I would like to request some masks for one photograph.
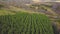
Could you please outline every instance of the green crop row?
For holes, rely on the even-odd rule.
[[[30,13],[19,12],[21,13],[18,13],[14,15],[8,15],[0,16],[0,34],[54,34],[53,31],[50,21],[47,16],[40,14],[33,13],[29,14]]]

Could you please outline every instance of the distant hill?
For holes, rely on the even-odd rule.
[[[52,7],[51,7],[53,10],[55,10],[55,12],[56,12],[60,14],[60,12],[59,12],[60,10],[57,9],[58,6],[60,6],[60,3],[57,2],[38,2],[38,3],[34,3],[32,0],[0,0],[0,5],[2,3],[2,4],[5,4],[8,7],[9,6],[12,5],[12,6],[22,7],[26,9],[29,9],[29,7],[27,8],[27,6],[25,4],[31,4],[32,5],[32,4],[38,5],[39,4],[40,5],[40,4],[48,5],[49,6],[49,5],[52,5]],[[54,1],[56,1],[54,0]],[[33,9],[32,9],[33,10]],[[57,9],[57,10],[56,9]]]
[[[34,3],[37,2],[35,3],[47,1],[47,2],[54,1],[58,1],[56,0],[0,0],[0,1],[4,1],[4,2],[9,4],[9,3],[13,4],[11,3],[20,4],[28,4],[26,3],[30,4]]]

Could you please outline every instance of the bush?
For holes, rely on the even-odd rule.
[[[0,9],[4,7],[4,5],[2,4],[0,4]]]

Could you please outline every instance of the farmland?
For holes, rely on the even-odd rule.
[[[1,15],[0,18],[0,34],[54,34],[53,31],[51,23],[49,19],[46,15],[42,14],[33,13],[23,12],[19,12],[13,15],[8,14],[10,15]]]
[[[13,3],[10,4],[10,3],[7,4],[8,3],[0,2],[0,34],[60,34],[60,10],[59,9],[60,9],[60,3],[55,3],[55,2],[50,3],[50,2],[46,2],[46,3],[45,2],[40,4],[40,3],[33,3],[33,4],[29,4],[29,3],[28,4],[24,4],[24,3],[23,4],[22,3],[21,4],[19,3],[19,4],[17,4],[13,2]],[[21,5],[22,4],[22,5]]]

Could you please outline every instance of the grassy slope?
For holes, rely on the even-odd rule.
[[[19,34],[17,31],[21,32],[22,34],[25,33],[25,31],[22,32],[22,31],[20,31],[20,29],[23,30],[23,28],[22,27],[26,28],[24,30],[28,27],[29,28],[28,30],[31,28],[33,31],[32,32],[30,31],[27,32],[27,34],[30,32],[31,32],[31,34],[33,34],[34,31],[34,27],[36,31],[36,34],[38,34],[39,30],[40,30],[40,32],[42,34],[44,33],[44,34],[47,34],[48,33],[48,34],[53,34],[53,31],[51,27],[52,27],[49,21],[49,19],[45,15],[42,14],[40,14],[38,12],[30,12],[30,11],[29,12],[25,10],[19,9],[21,12],[17,12],[17,13],[14,12],[15,9],[11,11],[8,10],[5,10],[3,9],[3,10],[0,10],[0,14],[1,16],[0,16],[0,22],[1,22],[1,24],[3,24],[3,25],[1,25],[2,28],[1,29],[3,30],[0,32],[2,34],[4,33],[4,34],[7,33],[7,32],[5,32],[7,27],[8,28],[8,32],[9,34],[12,34],[12,29],[13,29],[12,25],[13,26],[13,23],[15,23],[14,28],[17,28],[15,29],[16,31],[13,32]],[[42,32],[43,29],[46,29],[46,31]],[[15,16],[12,16],[14,14]],[[22,19],[22,21],[19,20]],[[41,27],[40,27],[40,24],[41,24]],[[3,17],[2,15],[4,15]],[[42,22],[40,23],[40,21]],[[24,25],[23,23],[25,23]],[[27,26],[29,24],[29,26]],[[21,26],[22,24],[23,26]],[[21,29],[20,26],[21,26]],[[9,17],[9,16],[11,16]],[[30,20],[30,19],[32,19]],[[31,21],[31,20],[33,20]],[[36,21],[36,20],[38,20]],[[25,22],[25,21],[27,21]],[[33,24],[31,25],[31,24]],[[30,27],[30,26],[32,26]],[[12,28],[10,29],[10,28]],[[22,12],[23,11],[23,12]],[[10,15],[9,15],[10,14]],[[24,19],[25,19],[25,20]],[[12,20],[12,21],[11,20]],[[24,20],[24,21],[23,20]],[[30,22],[30,23],[29,22]],[[32,23],[31,22],[32,22]],[[41,24],[42,23],[42,24]],[[10,27],[11,26],[11,27]],[[18,26],[19,26],[19,27]],[[44,27],[43,27],[44,26]],[[31,27],[32,27],[32,28]],[[40,27],[40,28],[39,28]],[[47,32],[46,32],[47,31]]]
[[[24,12],[20,12],[18,13],[17,13],[14,15],[13,16],[11,15],[0,16],[0,20],[1,18],[0,22],[3,22],[1,23],[2,25],[1,24],[2,29],[1,27],[2,31],[0,33],[3,34],[7,33],[8,31],[8,34],[12,34],[13,30],[14,32],[14,34],[26,34],[24,33],[28,34],[32,33],[30,34],[53,34],[53,32],[51,24],[48,18],[46,18],[48,17],[42,14],[30,13]],[[6,31],[7,31],[7,32],[6,33]]]
[[[12,14],[10,15],[16,14],[14,12],[2,9],[0,9],[0,15],[5,15]]]

